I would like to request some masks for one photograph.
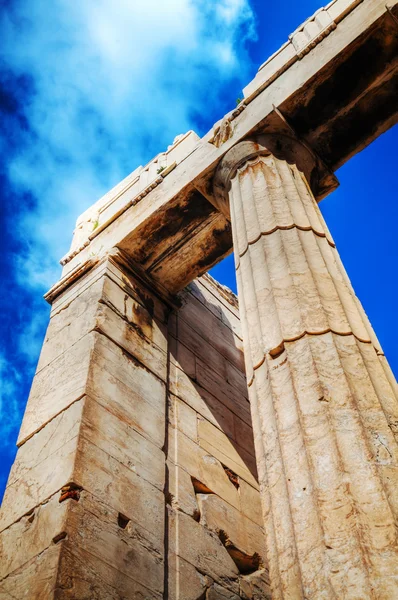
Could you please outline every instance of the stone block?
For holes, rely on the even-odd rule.
[[[178,237],[184,240],[183,244],[171,242],[172,253],[165,251],[160,261],[150,267],[151,278],[158,283],[172,295],[178,293],[182,289],[201,272],[214,263],[207,261],[208,257],[216,255],[222,257],[230,253],[232,246],[231,226],[222,213],[216,211],[200,193],[193,192],[180,198],[180,210],[173,209],[173,221],[177,213],[179,222],[184,221],[181,228],[176,228],[175,222],[173,225]],[[186,202],[194,204],[196,220],[202,220],[202,226],[195,231],[195,235],[189,239],[188,230],[195,228],[195,223],[187,223],[185,216],[189,212],[185,210]],[[125,240],[120,249],[128,249],[129,241]],[[148,251],[145,247],[143,254],[140,248],[141,253],[148,257]],[[142,237],[148,238],[146,232]],[[166,189],[162,187],[162,194]],[[159,239],[157,234],[154,239]]]
[[[206,600],[239,600],[239,596],[227,589],[215,583],[207,590]]]
[[[67,351],[86,334],[90,332],[95,326],[95,315],[98,309],[98,302],[102,295],[104,280],[102,275],[100,279],[95,280],[90,286],[86,287],[80,286],[71,297],[69,301],[62,309],[57,311],[53,310],[41,352],[37,368],[36,373],[40,372],[44,368],[62,354]]]
[[[167,355],[164,350],[143,336],[142,330],[138,328],[135,323],[129,321],[104,304],[100,304],[96,316],[96,329],[113,341],[130,355],[153,373],[164,381],[166,381],[167,369]]]
[[[150,589],[154,594],[145,597],[152,597],[162,593],[164,570],[162,552],[152,546],[150,538],[144,535],[143,529],[138,529],[132,521],[120,526],[119,514],[100,499],[84,491],[77,502],[70,500],[67,528],[68,536],[64,543],[71,551],[72,565],[64,564],[61,556],[61,574],[69,580],[77,575],[79,579],[86,573],[85,579],[95,586],[101,580],[113,586],[122,598],[122,586],[126,592],[128,580],[131,588],[128,598],[140,598],[138,591],[147,593]],[[122,579],[127,578],[121,586],[117,576],[118,572]],[[107,597],[104,593],[101,598]]]
[[[211,368],[217,372],[221,377],[226,378],[226,360],[220,352],[210,344],[208,340],[206,339],[192,327],[192,320],[189,323],[182,319],[179,314],[178,325],[178,349],[181,344],[185,346],[199,359],[206,365],[206,368]],[[201,322],[199,319],[198,326]]]
[[[217,535],[209,531],[186,514],[169,509],[169,531],[170,551],[182,558],[195,567],[203,574],[209,576],[217,582],[224,585],[233,591],[238,592],[238,569],[219,539]]]
[[[73,481],[74,468],[78,447],[79,436],[76,436],[56,451],[34,466],[21,477],[8,486],[5,492],[1,509],[0,526],[0,531],[8,527],[18,519],[46,500],[61,489],[67,483]]]
[[[57,416],[25,443],[19,450],[11,473],[8,487],[5,494],[2,509],[1,528],[5,527],[37,505],[74,478],[74,466],[77,459],[81,464],[85,460],[81,455],[80,445],[83,439],[89,442],[118,463],[155,486],[159,491],[163,491],[165,472],[165,461],[163,452],[124,421],[119,419],[91,398],[84,397]]]
[[[225,405],[247,423],[251,426],[250,406],[248,400],[247,390],[243,391],[239,391],[228,383],[214,371],[208,368],[199,358],[197,361],[197,383],[202,387],[214,395],[219,401]]]
[[[133,357],[127,354],[118,346],[104,336],[96,334],[95,350],[92,357],[88,377],[86,393],[119,419],[123,421],[154,443],[159,448],[163,447],[165,430],[164,426],[166,401],[165,384],[141,364],[135,361]]]
[[[57,494],[25,516],[0,533],[0,581],[5,577],[31,561],[34,557],[43,552],[54,543],[53,541],[61,532],[65,531],[67,512],[67,503],[59,503],[59,498]]]
[[[75,299],[89,288],[95,285],[97,281],[103,278],[107,270],[107,265],[108,261],[105,260],[93,266],[80,277],[71,282],[70,285],[63,289],[63,291],[52,300],[51,306],[50,319],[60,312],[66,310],[74,299]]]
[[[41,427],[84,393],[88,367],[95,337],[94,328],[103,333],[159,377],[166,381],[166,356],[167,344],[166,325],[153,317],[154,301],[148,302],[149,309],[138,302],[126,292],[126,285],[121,282],[122,287],[105,274],[104,266],[100,267],[95,280],[95,270],[87,275],[92,285],[85,286],[85,278],[76,284],[74,294],[69,290],[69,302],[63,302],[58,311],[53,311],[35,378],[33,384],[18,442],[20,445]]]
[[[213,582],[210,577],[201,573],[192,565],[177,555],[170,553],[169,558],[168,593],[167,599],[172,600],[197,600],[205,597],[206,591]]]
[[[242,513],[261,527],[263,527],[263,519],[260,495],[259,490],[253,487],[241,478],[240,481],[240,486],[239,490],[241,503],[241,509]]]
[[[229,289],[222,286],[207,273],[205,276],[197,278],[195,281],[191,282],[184,292],[193,296],[218,318],[229,328],[233,331],[236,336],[242,339],[241,326],[239,316],[239,311],[237,298]]]
[[[226,360],[226,380],[230,385],[234,387],[246,398],[248,397],[247,382],[246,378],[245,371],[237,368],[233,364]]]
[[[69,407],[51,420],[41,429],[24,443],[19,449],[8,479],[8,485],[12,484],[16,481],[23,478],[28,482],[31,471],[57,451],[62,449],[69,441],[74,439],[78,435],[81,423],[84,408],[85,398],[84,397],[69,406]]]
[[[64,523],[65,537],[52,541],[48,547],[13,571],[4,579],[0,581],[0,598],[4,600],[12,598],[22,599],[59,600],[119,600],[123,597],[127,600],[161,600],[163,588],[163,560],[161,555],[131,522],[122,528],[119,523],[119,513],[83,490],[78,501],[68,500],[59,505],[57,497],[53,500],[58,504],[58,510],[66,510],[66,519]],[[47,535],[50,540],[50,531],[41,531],[39,536]],[[57,510],[55,506],[50,509]]]
[[[168,331],[170,335],[174,337],[174,340],[177,336],[177,328],[178,314],[178,310],[174,310],[170,315],[168,319]]]
[[[172,450],[173,444],[177,444],[177,450],[176,459],[179,465],[193,477],[203,484],[213,492],[228,502],[234,507],[239,508],[240,504],[238,491],[228,478],[224,469],[220,461],[191,440],[181,432],[170,429],[170,449]]]
[[[48,556],[48,564],[43,570],[55,570],[54,561],[59,561],[61,574],[67,582],[75,579],[73,586],[68,585],[53,596],[55,584],[43,577],[46,587],[37,598],[120,598],[116,593],[124,589],[127,598],[160,598],[163,584],[164,504],[163,493],[94,445],[81,438],[77,449],[73,453],[74,471],[69,475],[65,472],[62,460],[57,460],[57,452],[48,458],[56,471],[60,473],[62,483],[73,481],[83,488],[78,499],[67,499],[60,503],[61,495],[58,491],[47,501],[0,533],[0,551],[3,558],[0,567],[0,595],[23,598],[12,591],[22,589],[26,584],[29,590],[39,583],[29,580],[40,576],[41,562]],[[52,549],[55,544],[66,545],[66,565],[62,555],[54,558]],[[8,488],[20,492],[31,487],[24,478]],[[39,479],[35,486],[42,490],[44,484]],[[98,592],[100,581],[104,584],[102,592]],[[17,504],[16,513],[21,513],[21,507]],[[120,583],[116,574],[122,571]],[[10,515],[10,507],[8,503],[6,515]],[[25,574],[22,569],[23,565],[27,565]],[[9,575],[5,581],[1,580],[5,575]]]
[[[43,600],[54,600],[54,591],[56,587],[56,581],[61,550],[61,544],[51,546],[45,551],[36,556],[8,575],[7,577],[0,581],[0,600],[34,600],[38,599]]]
[[[154,294],[150,292],[134,274],[129,270],[116,265],[113,260],[108,260],[106,266],[106,273],[107,277],[117,284],[122,290],[143,307],[147,309],[148,313],[154,317],[158,323],[160,322],[167,324],[169,312],[169,308]]]
[[[43,369],[35,376],[18,439],[19,446],[40,429],[51,419],[58,415],[75,401],[84,395],[86,388],[86,383],[96,334],[93,332],[86,335],[72,346],[68,351],[62,354]]]
[[[254,457],[236,443],[231,440],[217,428],[207,421],[200,419],[198,422],[198,433],[200,446],[207,451],[220,460],[222,464],[231,469],[238,475],[254,487],[258,488],[256,466]]]
[[[191,294],[189,300],[184,304],[179,313],[179,321],[183,321],[196,331],[200,336],[214,348],[225,358],[231,362],[238,369],[244,371],[243,350],[243,344],[241,339],[234,335],[233,331],[218,317]],[[179,334],[183,323],[179,322]]]
[[[119,419],[101,405],[90,398],[86,397],[80,432],[85,439],[114,458],[120,463],[159,489],[163,490],[165,475],[165,457],[164,452],[123,420]]]
[[[239,446],[245,449],[246,452],[255,458],[255,453],[253,431],[252,427],[243,421],[239,418],[235,416],[235,434],[234,438]]]
[[[145,340],[150,341],[165,352],[167,352],[167,327],[162,321],[155,318],[153,312],[154,310],[153,303],[148,301],[146,306],[139,302],[124,289],[109,277],[105,276],[103,284],[103,288],[102,301],[124,320],[132,326],[136,332],[140,334],[142,341],[141,343],[145,343]]]
[[[205,336],[201,328],[207,317],[208,311],[206,309],[201,321],[193,321],[186,322],[183,318],[179,317],[178,322],[177,353],[182,352],[181,347],[187,348],[205,365],[212,370],[216,372],[219,377],[226,381],[240,393],[247,397],[247,391],[245,374],[241,364],[237,365],[236,360],[232,362],[226,352],[222,352],[222,348],[215,347],[213,339]],[[181,367],[191,377],[196,376],[196,368],[193,374],[190,370],[186,370],[183,364]],[[233,344],[234,339],[228,341],[228,338],[224,340],[224,344],[229,347],[228,344]],[[233,338],[232,332],[229,337]]]
[[[82,438],[79,444],[79,448],[72,480],[103,503],[130,519],[139,533],[136,534],[144,537],[160,552],[164,542],[164,496],[161,491],[99,448]]]
[[[234,437],[235,433],[234,418],[234,413],[209,392],[200,386],[191,379],[180,369],[173,365],[170,365],[170,391],[183,400],[198,413],[225,432],[230,437]]]
[[[170,337],[169,342],[169,346],[170,358],[171,362],[183,371],[186,375],[194,380],[196,379],[196,361],[195,354],[188,348],[178,340],[174,337]]]
[[[161,547],[163,543],[163,525],[164,497],[162,491],[141,477],[129,467],[123,464],[95,445],[82,437],[74,439],[30,470],[29,474],[16,481],[7,488],[2,506],[1,531],[51,496],[68,483],[73,482],[96,496],[128,517],[140,527],[149,531],[149,536],[157,547]],[[163,478],[157,484],[162,484]]]
[[[288,66],[297,59],[297,55],[293,45],[289,42],[284,44],[281,49],[275,53],[260,67],[256,76],[243,90],[245,99],[253,94],[261,87],[266,87],[267,83],[271,83],[278,75],[283,73],[287,65]]]
[[[240,582],[240,597],[244,600],[272,600],[268,570],[262,569],[251,574],[241,577]]]
[[[118,600],[122,599],[127,600],[162,600],[163,594],[147,587],[134,579],[134,574],[130,576],[111,566],[97,557],[79,548],[74,547],[65,541],[62,551],[61,569],[58,575],[56,593],[50,597],[56,600]]]
[[[186,435],[196,442],[198,437],[197,432],[197,413],[189,406],[187,404],[171,394],[170,397],[169,420],[172,427],[176,427]]]
[[[171,505],[175,510],[181,511],[193,518],[198,519],[199,511],[198,505],[191,477],[188,472],[172,463],[168,464],[169,482],[169,489]]]
[[[265,547],[264,532],[262,528],[245,516],[241,512],[230,505],[214,494],[196,494],[200,512],[200,523],[210,530],[216,533],[223,531],[234,546],[244,553],[250,555],[257,553],[261,558],[261,562],[265,564]]]

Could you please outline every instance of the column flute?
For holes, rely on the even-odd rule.
[[[232,222],[235,259],[247,374],[263,507],[271,581],[274,599],[398,599],[398,553],[396,527],[398,508],[398,403],[395,381],[363,309],[355,295],[314,196],[317,183],[316,163],[310,151],[292,137],[267,135],[252,141],[241,142],[228,151],[218,168],[214,184],[215,204]]]

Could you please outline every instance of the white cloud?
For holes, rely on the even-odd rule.
[[[176,135],[193,127],[193,114],[200,109],[214,115],[216,120],[222,116],[217,110],[225,87],[234,79],[244,80],[248,61],[244,48],[245,39],[253,36],[253,16],[247,0],[169,0],[163,3],[156,0],[86,0],[82,2],[35,0],[31,2],[20,0],[11,11],[4,11],[0,22],[3,34],[2,53],[6,64],[17,74],[29,74],[33,79],[34,94],[26,97],[25,111],[30,128],[20,153],[9,163],[9,177],[18,190],[31,192],[37,205],[28,211],[13,225],[17,235],[27,241],[20,270],[21,278],[34,286],[47,287],[54,282],[54,265],[68,248],[76,217],[106,191],[135,167],[166,147]]]
[[[10,443],[10,439],[15,432],[15,424],[20,419],[21,413],[21,408],[18,399],[18,387],[21,379],[20,375],[14,367],[10,364],[2,353],[0,353],[0,407],[1,421],[0,428],[2,443],[5,447]]]

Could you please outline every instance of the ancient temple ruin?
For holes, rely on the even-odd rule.
[[[62,260],[62,277],[45,296],[53,309],[18,440],[19,449],[3,501],[0,524],[0,599],[147,600],[371,599],[398,600],[397,516],[398,512],[398,398],[395,380],[365,313],[354,292],[317,203],[339,185],[333,172],[397,121],[398,2],[390,0],[334,0],[297,29],[279,51],[266,61],[244,91],[244,100],[200,139],[193,131],[178,137],[166,151],[136,170],[79,217],[70,251]],[[234,249],[239,298],[205,273]]]

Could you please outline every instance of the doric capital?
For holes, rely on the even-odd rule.
[[[238,171],[244,164],[261,156],[268,156],[273,155],[276,159],[285,161],[296,166],[304,175],[316,199],[321,199],[337,187],[338,183],[334,175],[315,154],[305,145],[293,137],[286,135],[264,134],[255,138],[240,142],[229,150],[224,156],[218,166],[213,183],[213,197],[215,205],[223,214],[229,218],[229,201],[228,194],[232,180]]]

